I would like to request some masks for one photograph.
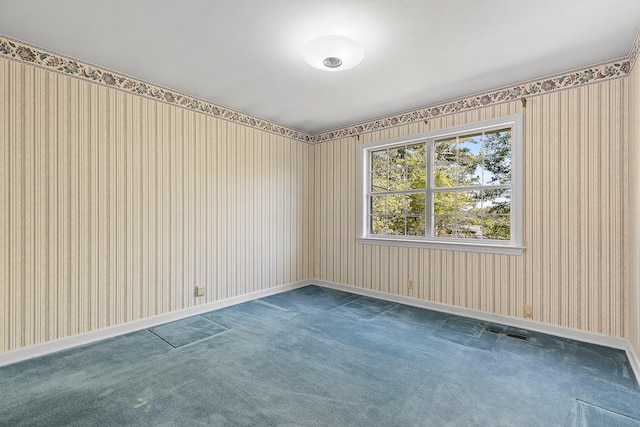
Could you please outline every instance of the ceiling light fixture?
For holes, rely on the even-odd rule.
[[[364,50],[358,43],[351,39],[346,37],[334,35],[329,35],[318,38],[308,43],[303,49],[303,56],[307,63],[316,68],[327,71],[341,71],[353,68],[359,64],[364,58]]]

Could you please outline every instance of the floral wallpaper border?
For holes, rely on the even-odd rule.
[[[224,107],[134,78],[68,57],[42,49],[8,37],[0,35],[0,55],[12,60],[29,63],[42,68],[125,91],[206,114],[226,120],[305,142],[311,142],[311,136],[306,133],[286,127]]]
[[[283,126],[164,88],[140,80],[67,57],[0,35],[0,55],[12,60],[24,62],[63,74],[72,76],[199,112],[244,125],[311,144],[325,142],[387,128],[413,123],[444,115],[451,114],[574,87],[628,76],[640,55],[640,32],[638,32],[633,45],[627,57],[528,82],[462,98],[346,127],[319,133],[314,135]]]
[[[422,108],[367,122],[317,134],[313,136],[313,143],[319,143],[370,132],[401,125],[409,124],[441,116],[516,100],[574,87],[629,76],[633,64],[627,57],[613,62],[601,64],[525,83],[515,86],[502,88],[468,97],[461,98],[444,103]],[[638,42],[634,46],[636,57],[638,52]]]

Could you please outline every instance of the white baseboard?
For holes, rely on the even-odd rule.
[[[121,335],[141,330],[204,313],[257,299],[298,288],[311,284],[314,281],[304,280],[226,299],[207,303],[172,312],[93,331],[25,347],[0,353],[0,367],[91,343]]]
[[[630,341],[624,338],[617,337],[565,327],[548,324],[531,320],[496,314],[455,306],[423,300],[401,295],[393,294],[322,280],[308,280],[309,284],[313,284],[329,288],[413,306],[465,317],[543,333],[573,340],[624,350],[629,361],[637,382],[640,384],[640,360]]]
[[[625,351],[637,381],[640,385],[640,360],[630,341],[626,339],[523,319],[439,303],[332,282],[315,279],[304,280],[222,300],[203,304],[177,311],[60,339],[0,353],[0,367],[41,356],[125,334],[149,328],[170,322],[291,290],[312,284],[338,290],[447,313],[548,334],[556,336],[618,349]]]

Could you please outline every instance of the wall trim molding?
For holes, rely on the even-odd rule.
[[[24,63],[43,69],[101,85],[132,94],[201,113],[230,122],[239,124],[303,142],[310,143],[311,137],[307,133],[287,127],[216,104],[164,87],[71,57],[67,56],[0,34],[0,56],[13,61]]]
[[[303,280],[221,300],[205,303],[191,307],[171,312],[97,330],[7,351],[0,354],[0,367],[16,363],[81,346],[122,335],[190,317],[242,303],[302,287],[314,283],[308,280]]]
[[[475,319],[533,331],[574,340],[613,348],[625,351],[637,382],[640,384],[640,360],[630,341],[624,338],[617,337],[534,321],[461,307],[394,294],[333,282],[315,279],[307,281],[311,284],[389,301]]]
[[[640,29],[637,33],[628,55],[615,60],[603,62],[531,80],[526,82],[474,94],[441,103],[429,105],[416,110],[411,110],[349,126],[318,133],[312,136],[312,143],[326,142],[342,138],[351,137],[387,128],[419,122],[438,117],[490,106],[546,94],[581,86],[589,85],[612,79],[628,77],[633,69],[640,54]]]
[[[333,282],[317,279],[306,279],[222,300],[206,303],[185,309],[106,328],[0,353],[0,367],[20,362],[137,331],[208,312],[310,285],[314,285],[422,308],[533,331],[593,344],[609,347],[625,351],[637,382],[640,384],[640,360],[631,343],[627,339],[524,319],[440,303]]]
[[[513,86],[508,86],[444,102],[378,119],[317,134],[313,136],[312,142],[316,144],[373,132],[402,125],[410,124],[449,115],[524,99],[527,100],[533,97],[610,80],[628,77],[631,67],[627,56],[613,61],[599,64],[533,80]]]
[[[208,115],[218,118],[310,144],[322,143],[359,135],[383,129],[419,122],[438,117],[495,105],[609,80],[627,77],[637,61],[640,50],[640,30],[631,47],[629,54],[625,57],[568,71],[518,84],[491,90],[407,111],[341,128],[310,134],[237,111],[111,70],[29,44],[0,34],[0,56],[5,58],[101,85]]]

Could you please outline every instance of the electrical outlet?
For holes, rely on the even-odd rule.
[[[527,319],[533,319],[533,307],[534,306],[525,304],[524,307],[524,318]]]
[[[195,296],[197,297],[204,296],[206,292],[206,290],[205,286],[196,286],[195,289]]]
[[[414,281],[410,279],[409,281],[408,279],[407,288],[410,290],[414,289]]]

